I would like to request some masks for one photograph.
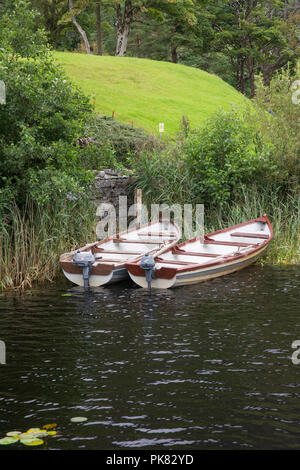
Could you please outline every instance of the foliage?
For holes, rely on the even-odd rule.
[[[95,224],[94,216],[95,212],[94,208],[84,195],[79,199],[73,200],[65,198],[58,203],[53,201],[43,208],[28,198],[21,210],[12,200],[6,209],[5,218],[0,212],[0,289],[8,288],[23,289],[32,287],[34,283],[39,282],[52,281],[60,272],[58,260],[60,254],[72,250],[81,245],[85,244],[87,240],[94,239],[93,229]]]
[[[37,58],[40,54],[47,55],[46,38],[46,32],[37,26],[38,12],[31,9],[28,0],[16,0],[7,3],[4,12],[0,18],[0,44],[3,54],[3,48],[9,53],[12,58],[22,57],[31,58]]]
[[[221,1],[212,2],[209,8],[214,17],[215,27],[215,34],[212,44],[214,49],[223,52],[231,59],[236,71],[236,85],[239,91],[246,93],[246,85],[248,84],[251,97],[255,95],[255,73],[263,72],[265,83],[269,83],[272,74],[289,62],[295,66],[300,53],[298,36],[299,32],[299,21],[296,16],[297,5],[287,10],[287,3],[278,0],[248,1],[229,0]]]
[[[246,188],[254,184],[258,191],[267,188],[271,191],[277,191],[283,196],[289,194],[297,194],[300,188],[299,167],[299,107],[293,104],[291,98],[290,83],[287,75],[281,74],[267,89],[261,83],[258,88],[263,87],[257,97],[256,107],[251,106],[237,110],[233,108],[229,111],[219,111],[209,119],[201,128],[190,131],[188,126],[179,136],[175,145],[152,155],[150,159],[145,155],[133,162],[136,174],[138,188],[142,188],[148,200],[155,198],[158,202],[179,203],[190,202],[204,203],[206,207],[213,209],[238,200]],[[266,111],[270,105],[274,111],[273,116]],[[269,98],[268,103],[264,103],[267,95]]]
[[[209,206],[217,206],[233,199],[234,195],[238,193],[254,181],[259,185],[265,184],[266,175],[271,175],[276,169],[270,159],[270,148],[268,144],[263,142],[262,138],[254,126],[250,126],[248,122],[243,120],[236,110],[232,109],[228,112],[220,111],[213,117],[199,130],[194,132],[188,137],[184,146],[185,161],[193,180],[197,181],[195,197],[201,202]]]
[[[80,166],[80,148],[75,145],[78,137],[84,133],[84,117],[92,111],[89,101],[79,90],[74,88],[61,69],[53,64],[53,60],[46,46],[40,42],[41,35],[35,36],[32,12],[25,1],[18,0],[16,9],[8,16],[3,16],[0,20],[0,31],[2,23],[10,32],[11,38],[15,38],[14,32],[21,20],[25,31],[32,29],[32,40],[29,47],[25,47],[17,41],[8,44],[2,41],[0,52],[0,79],[6,83],[6,104],[0,106],[0,189],[6,194],[10,191],[14,196],[18,204],[23,204],[28,193],[40,202],[46,203],[53,197],[57,198],[64,192],[81,193],[91,177],[89,173]]]
[[[116,161],[124,165],[129,157],[134,157],[140,154],[140,153],[145,146],[150,147],[154,144],[150,136],[143,130],[117,121],[107,116],[90,115],[86,122],[85,134],[91,141],[95,145],[103,149],[110,149],[116,160],[111,159],[111,165],[116,165]]]
[[[137,177],[137,184],[149,198],[154,197],[156,187],[158,191],[156,198],[157,202],[180,203],[188,202],[203,203],[206,207],[213,208],[221,206],[227,202],[232,201],[250,184],[255,181],[257,186],[266,184],[266,179],[271,181],[273,172],[276,172],[276,167],[270,159],[270,146],[264,143],[255,126],[249,126],[234,109],[227,112],[220,111],[210,118],[202,128],[193,131],[185,138],[177,143],[170,151],[169,147],[163,152],[139,159],[134,166]]]
[[[79,38],[77,33],[72,26],[63,24],[61,22],[63,15],[67,12],[68,4],[66,0],[31,0],[31,3],[34,8],[40,12],[40,16],[37,18],[38,24],[46,30],[49,42],[54,49],[65,49],[72,50],[76,48],[79,42]]]
[[[131,162],[135,177],[135,184],[138,188],[142,189],[144,202],[149,206],[153,203],[163,204],[164,203],[169,205],[190,203],[194,201],[194,191],[195,193],[194,183],[190,178],[190,174],[179,153],[167,146],[163,149],[157,150],[150,154],[147,152],[142,153],[139,157],[132,160]]]
[[[272,159],[276,164],[279,170],[277,176],[277,182],[278,186],[282,186],[287,190],[292,189],[299,192],[300,179],[300,104],[296,102],[297,85],[299,91],[300,75],[300,67],[296,74],[292,74],[290,69],[286,68],[276,74],[272,79],[269,85],[264,84],[262,76],[257,77],[256,87],[257,91],[254,101],[255,107],[255,114],[249,112],[248,117],[258,126],[266,141],[272,143],[271,153]],[[292,98],[295,93],[295,99]]]

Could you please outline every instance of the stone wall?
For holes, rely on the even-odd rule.
[[[133,181],[133,177],[131,173],[125,174],[121,174],[115,171],[108,169],[106,169],[96,173],[95,177],[94,192],[93,200],[97,206],[102,203],[108,203],[113,204],[117,212],[119,205],[119,196],[127,196],[127,203],[128,207],[134,203],[134,191],[132,187]]]

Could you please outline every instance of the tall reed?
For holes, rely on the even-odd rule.
[[[219,209],[205,212],[205,221],[206,231],[212,231],[242,222],[262,215],[266,213],[271,221],[274,233],[274,238],[265,256],[259,262],[263,263],[282,264],[296,264],[300,263],[300,200],[299,196],[291,194],[285,197],[269,190],[259,191],[253,187],[243,193],[234,203],[226,204]]]
[[[78,210],[78,203],[71,201],[67,201],[65,206],[58,208],[57,212],[53,207],[47,210],[36,207],[33,203],[27,202],[25,206],[21,211],[14,203],[0,222],[0,289],[11,288],[21,290],[32,287],[35,282],[52,281],[60,271],[58,260],[60,254],[71,250],[94,237],[93,233],[94,221],[94,211],[87,207],[85,211]]]

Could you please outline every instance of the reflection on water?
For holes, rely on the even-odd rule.
[[[59,434],[49,440],[49,449],[276,449],[283,448],[300,449],[300,366],[291,364],[292,342],[300,337],[299,301],[300,267],[272,268],[251,267],[238,273],[194,286],[162,291],[153,291],[152,295],[130,283],[96,289],[88,294],[66,282],[38,289],[19,297],[0,295],[0,339],[6,342],[7,365],[0,365],[0,438],[8,431],[23,430],[55,422],[59,424]],[[87,416],[88,422],[77,424],[69,422],[72,416]]]

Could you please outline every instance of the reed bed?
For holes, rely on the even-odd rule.
[[[23,290],[31,287],[38,282],[53,281],[60,272],[58,260],[61,253],[73,250],[79,245],[94,237],[93,233],[94,223],[94,214],[92,210],[78,211],[75,204],[70,201],[66,207],[61,207],[59,211],[40,209],[28,201],[22,211],[14,204],[0,222],[0,289],[8,289]]]
[[[259,192],[253,189],[244,192],[241,198],[235,203],[225,205],[218,210],[205,212],[205,219],[206,231],[212,231],[242,222],[262,215],[266,213],[271,221],[274,233],[274,238],[267,251],[264,257],[259,260],[258,263],[283,264],[300,264],[300,198],[296,195],[290,195],[284,198],[279,195],[266,190],[265,192]]]

